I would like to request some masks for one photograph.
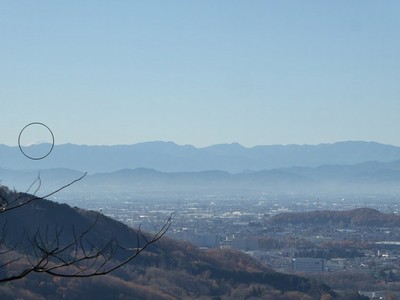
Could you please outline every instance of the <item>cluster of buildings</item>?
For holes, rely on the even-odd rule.
[[[326,272],[373,272],[378,280],[385,282],[400,282],[400,228],[391,228],[343,226],[333,223],[327,226],[319,226],[284,224],[272,224],[268,221],[275,215],[286,212],[301,212],[319,210],[348,210],[361,207],[374,208],[385,213],[400,213],[400,202],[398,196],[376,197],[352,197],[320,195],[309,196],[303,195],[271,195],[267,194],[249,195],[242,195],[195,193],[188,194],[176,193],[161,193],[152,195],[147,194],[139,195],[124,194],[75,196],[62,201],[73,206],[99,211],[108,216],[133,227],[140,227],[148,232],[157,231],[172,213],[172,225],[167,233],[169,237],[190,242],[201,248],[227,248],[242,251],[257,258],[277,271],[311,274]],[[335,241],[348,241],[355,252],[337,256],[321,256],[318,251]],[[372,299],[384,299],[376,293],[364,292]]]
[[[172,214],[172,225],[167,235],[175,239],[188,241],[202,248],[230,248],[246,252],[262,260],[276,270],[300,272],[316,271],[320,272],[348,270],[384,269],[398,271],[392,267],[399,263],[400,249],[400,230],[396,228],[355,227],[343,228],[336,225],[316,227],[298,226],[287,224],[276,226],[267,223],[270,217],[283,212],[297,212],[317,210],[346,210],[358,207],[369,207],[378,209],[383,212],[397,213],[400,209],[400,203],[396,197],[388,197],[377,202],[375,197],[359,199],[355,197],[287,195],[255,195],[247,196],[223,194],[170,194],[161,196],[121,194],[106,198],[97,196],[70,199],[69,204],[89,209],[97,210],[132,227],[140,226],[146,231],[155,231],[162,226],[166,219]],[[344,240],[353,241],[369,246],[359,250],[360,256],[338,257],[305,257],[306,250],[316,249],[325,243]],[[264,240],[271,240],[278,245],[270,245]]]

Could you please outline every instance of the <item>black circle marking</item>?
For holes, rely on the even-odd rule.
[[[52,151],[53,150],[55,141],[53,133],[49,127],[43,123],[39,122],[32,122],[23,127],[19,134],[18,139],[18,145],[21,152],[24,156],[32,160],[39,160],[43,159],[49,155]],[[52,141],[50,150],[44,155],[42,156],[37,157],[31,156],[25,153],[22,148],[21,143],[21,136],[24,130],[30,126],[32,126],[33,125],[37,125],[45,127],[49,132],[51,135]]]

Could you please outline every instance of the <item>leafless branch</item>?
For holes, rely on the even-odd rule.
[[[92,242],[90,234],[98,223],[101,214],[97,213],[92,223],[85,229],[79,233],[72,227],[72,237],[68,242],[60,240],[64,232],[64,227],[58,225],[51,229],[54,234],[49,234],[49,227],[43,232],[38,229],[32,237],[25,237],[32,247],[32,251],[26,251],[24,255],[17,251],[16,246],[8,246],[6,242],[6,222],[0,237],[0,271],[13,267],[11,273],[0,278],[0,283],[21,279],[32,273],[45,273],[53,276],[66,277],[90,277],[108,274],[137,258],[139,254],[163,237],[170,227],[172,215],[168,217],[160,229],[151,235],[143,233],[140,226],[136,232],[136,247],[128,247],[121,245],[119,241],[112,239],[103,241],[100,245]],[[36,196],[42,184],[39,174],[35,181],[31,184],[25,193],[13,193],[12,198],[0,193],[0,214],[17,209],[39,199],[44,199],[53,195],[83,179],[86,173],[80,177],[42,197]],[[33,194],[27,194],[36,185]],[[122,259],[117,259],[119,254],[123,255]],[[18,268],[14,268],[17,263]]]
[[[0,214],[19,208],[32,202],[33,201],[41,199],[45,199],[56,194],[72,185],[81,180],[87,175],[86,171],[82,176],[59,188],[53,191],[46,195],[41,197],[37,196],[37,192],[40,190],[42,182],[41,183],[40,173],[35,180],[30,186],[25,193],[14,193],[15,198],[10,201],[3,195],[0,196],[2,203],[0,206]],[[37,182],[38,184],[35,190],[32,194],[28,193]]]

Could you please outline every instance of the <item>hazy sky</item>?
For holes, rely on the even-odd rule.
[[[365,140],[400,145],[400,1],[270,1],[234,0],[186,1],[102,1],[98,0],[74,1],[5,1],[0,1],[0,83],[1,125],[0,144],[16,145],[19,132],[26,124],[35,121],[46,123],[54,132],[56,143],[101,144],[129,144],[153,140],[162,140],[199,146],[236,142],[249,146],[260,144],[314,144],[347,140]]]

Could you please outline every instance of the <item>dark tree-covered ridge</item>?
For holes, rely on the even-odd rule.
[[[298,212],[282,213],[274,216],[268,221],[272,224],[302,224],[319,225],[338,224],[362,226],[382,226],[386,227],[395,226],[400,226],[400,215],[382,213],[377,210],[369,208],[358,208],[353,210],[339,211],[326,210],[306,212]]]
[[[171,221],[171,216],[169,216],[159,230],[153,234],[143,233],[140,229],[134,230],[120,223],[105,217],[98,212],[88,211],[59,204],[45,199],[52,195],[82,179],[85,175],[43,197],[36,196],[41,184],[39,176],[26,193],[12,191],[6,187],[0,185],[0,226],[1,230],[0,247],[0,282],[19,280],[33,273],[45,273],[53,276],[66,277],[89,277],[108,274],[135,259],[147,248],[161,238],[169,228]],[[33,192],[29,193],[32,188]]]

